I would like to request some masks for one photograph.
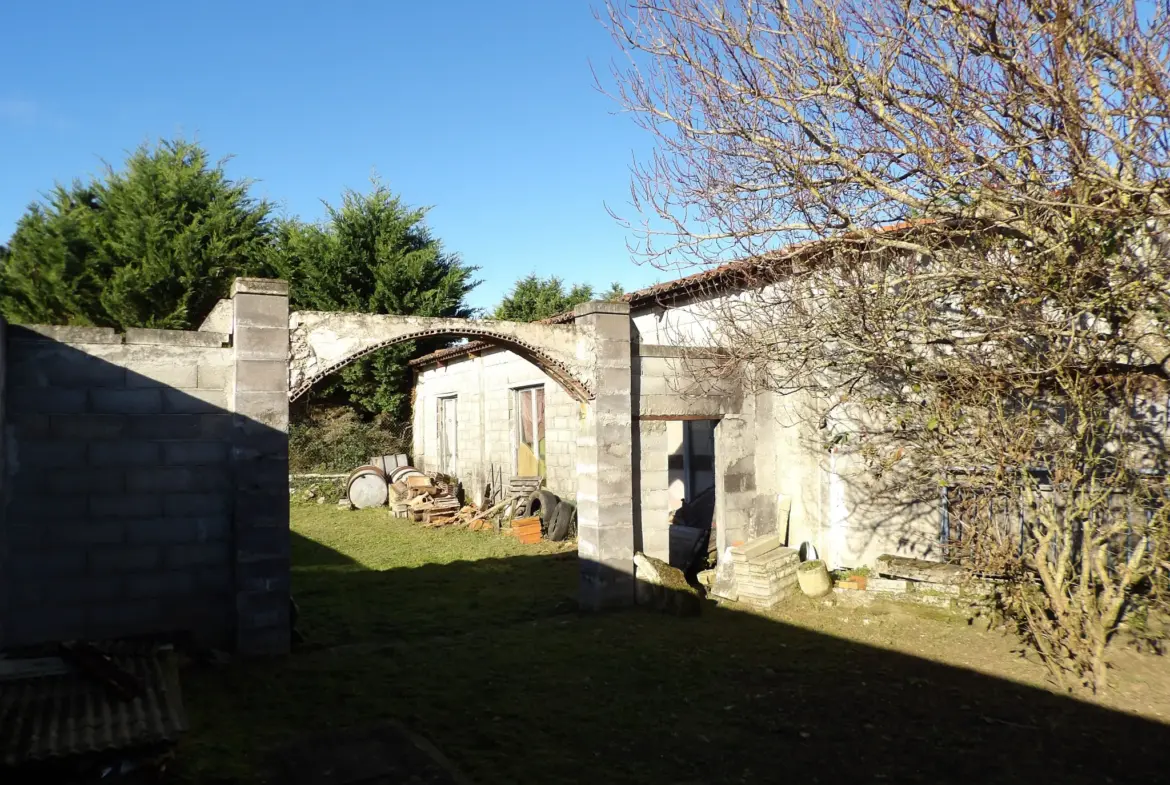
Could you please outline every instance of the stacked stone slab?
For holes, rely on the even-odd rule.
[[[744,545],[730,548],[729,553],[734,570],[735,583],[739,601],[760,608],[771,608],[793,593],[797,585],[796,571],[800,561],[797,550],[782,547],[778,534],[753,539]]]

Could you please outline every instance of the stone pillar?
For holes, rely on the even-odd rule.
[[[729,547],[742,545],[752,537],[749,526],[753,503],[756,496],[756,428],[754,415],[749,411],[724,416],[715,429],[715,483],[717,534],[717,548],[721,557]]]
[[[579,557],[581,563],[580,606],[590,610],[629,605],[634,603],[633,559],[635,536],[633,516],[633,446],[631,324],[628,304],[617,302],[587,302],[574,308],[575,323],[587,337],[582,343],[583,358],[593,370],[594,400],[586,407],[579,427],[577,457],[577,484]]]
[[[288,364],[289,360],[288,285],[282,280],[240,278],[232,286],[234,373],[230,390],[234,424],[232,450],[236,488],[234,512],[236,619],[236,647],[241,655],[285,654],[290,648],[290,612],[288,470]]]

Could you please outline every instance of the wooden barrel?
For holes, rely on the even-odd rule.
[[[382,470],[375,466],[368,465],[356,468],[349,476],[346,482],[347,495],[351,504],[358,509],[362,509],[385,506],[388,499],[388,484],[386,475]]]

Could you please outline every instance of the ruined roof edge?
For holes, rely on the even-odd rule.
[[[681,300],[700,295],[721,293],[732,290],[747,280],[747,275],[765,265],[770,265],[816,249],[828,241],[812,240],[794,244],[758,257],[731,261],[713,268],[631,292],[622,296],[620,300],[629,303],[631,311],[643,308],[676,303]],[[471,341],[466,343],[435,351],[408,362],[414,368],[444,362],[485,350],[504,349],[486,341]],[[885,234],[937,223],[929,218],[877,228],[863,235]],[[571,323],[574,319],[572,310],[535,322],[539,324],[557,325]],[[856,238],[864,233],[855,233]]]

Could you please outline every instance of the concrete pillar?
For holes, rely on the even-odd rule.
[[[8,529],[6,510],[11,480],[9,476],[8,448],[11,438],[8,430],[6,398],[7,364],[7,322],[0,316],[0,651],[5,648],[8,635],[9,611],[9,586],[11,571],[9,566]]]
[[[234,511],[236,622],[236,650],[244,655],[285,654],[290,646],[289,510],[288,503],[288,365],[289,359],[288,286],[285,281],[238,278],[232,286],[234,371],[231,388],[233,419],[233,459],[236,488]]]
[[[718,554],[723,554],[728,547],[741,545],[751,538],[749,527],[753,502],[757,494],[756,481],[756,431],[755,418],[749,406],[745,405],[746,412],[725,415],[715,429],[715,480],[717,536]]]
[[[635,538],[633,512],[633,437],[631,327],[628,303],[588,302],[574,308],[575,324],[592,338],[588,348],[595,395],[580,421],[577,452],[578,520],[579,554],[581,565],[580,606],[592,610],[634,604],[633,558]]]

